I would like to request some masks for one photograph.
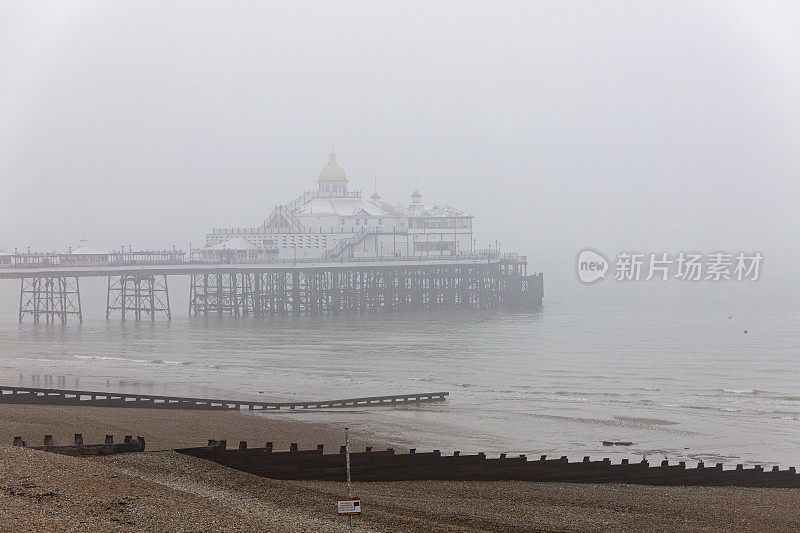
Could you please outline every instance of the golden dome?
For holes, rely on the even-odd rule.
[[[332,151],[329,156],[329,161],[319,174],[318,181],[346,181],[347,179],[344,171],[337,163],[335,153]]]

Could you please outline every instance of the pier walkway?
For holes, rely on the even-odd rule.
[[[189,316],[210,316],[255,317],[386,311],[455,309],[535,309],[541,306],[543,295],[542,274],[527,275],[527,257],[509,253],[402,258],[372,258],[365,260],[232,263],[164,262],[114,262],[82,264],[54,264],[44,261],[0,267],[0,279],[20,279],[19,321],[32,316],[33,322],[66,323],[69,315],[83,321],[79,279],[83,277],[107,277],[106,319],[119,312],[122,318],[153,319],[159,314],[171,320],[172,314],[167,280],[171,276],[186,276],[190,277]]]
[[[496,255],[461,255],[457,256],[434,256],[428,257],[350,259],[346,261],[322,260],[306,260],[232,263],[202,262],[153,262],[66,264],[48,264],[42,263],[11,266],[0,268],[0,279],[22,279],[34,277],[95,277],[153,275],[159,276],[172,275],[213,274],[241,272],[260,272],[294,270],[316,270],[361,268],[366,269],[381,267],[461,265],[480,264],[496,264],[501,262],[501,257]]]

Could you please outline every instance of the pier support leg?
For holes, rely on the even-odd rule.
[[[259,279],[260,274],[251,274],[244,272],[214,272],[210,273],[195,273],[191,275],[189,311],[190,316],[207,315],[214,312],[218,316],[229,315],[239,317],[259,313],[261,308],[261,302],[259,292],[260,283],[254,284],[253,276]]]
[[[191,274],[189,316],[229,315],[234,317],[276,315],[286,316],[305,314],[375,312],[379,310],[399,310],[535,308],[541,306],[542,292],[541,275],[522,276],[523,268],[515,265],[508,275],[497,263],[465,265],[412,265],[400,267],[368,267],[360,266],[323,269],[288,267],[284,269],[266,269],[262,272],[240,271],[217,272],[199,271]]]
[[[32,315],[34,323],[38,323],[42,317],[49,324],[53,324],[57,321],[63,324],[67,322],[68,315],[74,315],[82,323],[82,314],[78,277],[55,276],[41,277],[24,278],[21,280],[19,310],[19,319],[21,323],[25,315]]]
[[[143,314],[149,316],[151,320],[155,320],[156,314],[163,312],[170,321],[171,315],[166,275],[144,275],[135,275],[110,276],[108,280],[106,317],[110,317],[112,311],[120,311],[121,316],[124,321],[127,311],[133,312],[136,320],[140,320]]]

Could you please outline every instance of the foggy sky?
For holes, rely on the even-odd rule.
[[[92,248],[199,246],[212,226],[258,226],[272,208],[314,188],[333,141],[352,188],[371,194],[374,174],[383,198],[407,203],[418,179],[425,204],[446,203],[473,213],[479,247],[499,239],[503,250],[518,250],[545,264],[587,246],[607,251],[754,250],[777,253],[796,242],[800,196],[800,4],[793,2],[258,2],[32,2],[0,1],[0,248],[67,249],[85,235]]]

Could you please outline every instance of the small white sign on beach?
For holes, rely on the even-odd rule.
[[[351,498],[349,499],[339,499],[337,503],[338,503],[338,512],[339,516],[344,516],[361,515],[361,510],[360,499]]]

